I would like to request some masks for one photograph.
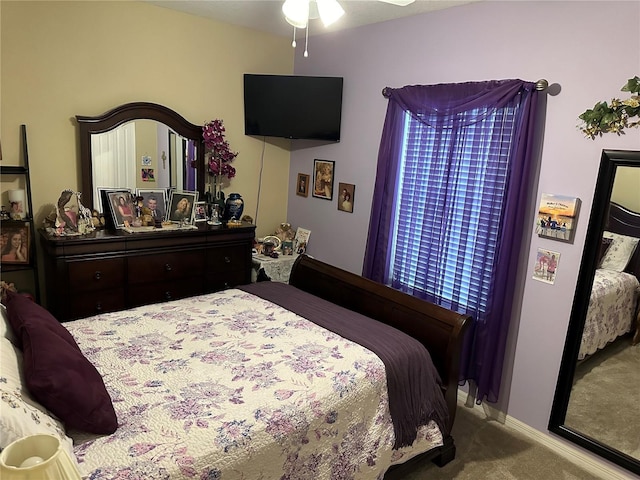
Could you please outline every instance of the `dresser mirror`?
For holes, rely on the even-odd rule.
[[[97,191],[98,187],[127,188],[194,190],[203,195],[205,170],[202,137],[202,127],[189,122],[176,112],[162,105],[144,102],[136,102],[119,106],[99,116],[75,116],[79,126],[82,178],[82,202],[101,212],[102,208]]]
[[[640,385],[640,344],[634,332],[639,328],[637,307],[640,272],[640,247],[634,239],[640,236],[640,151],[603,150],[602,154],[575,295],[549,423],[549,430],[635,473],[640,475],[640,418],[638,407],[638,389]],[[610,297],[605,296],[605,284],[616,284]],[[620,303],[628,291],[629,298],[626,304]],[[621,255],[626,247],[628,255]]]

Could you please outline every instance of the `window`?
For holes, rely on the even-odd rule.
[[[442,129],[438,112],[417,117],[405,112],[404,133],[401,150],[397,195],[393,213],[391,250],[388,281],[393,287],[413,294],[462,313],[472,313],[478,320],[487,311],[505,198],[518,103],[514,101],[500,108],[475,109],[457,114],[455,119]]]

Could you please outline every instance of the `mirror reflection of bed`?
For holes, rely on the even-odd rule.
[[[578,357],[575,376],[566,416],[566,425],[630,456],[640,459],[640,418],[637,406],[638,386],[640,382],[640,355],[638,315],[638,301],[640,297],[640,249],[638,245],[640,237],[640,214],[611,201],[598,259]],[[634,196],[640,195],[640,189],[636,188]],[[617,199],[615,186],[612,197]]]

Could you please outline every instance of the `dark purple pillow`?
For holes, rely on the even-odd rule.
[[[23,351],[23,362],[26,387],[39,402],[64,422],[66,427],[96,434],[111,434],[117,429],[117,419],[112,403],[101,376],[94,366],[85,358],[71,334],[45,309],[25,296],[8,291],[6,302],[7,316]]]

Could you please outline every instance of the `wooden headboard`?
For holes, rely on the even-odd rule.
[[[610,202],[609,217],[605,230],[623,235],[640,238],[640,213],[634,212],[614,202]],[[625,271],[634,275],[640,280],[640,245],[639,245],[626,268]]]

